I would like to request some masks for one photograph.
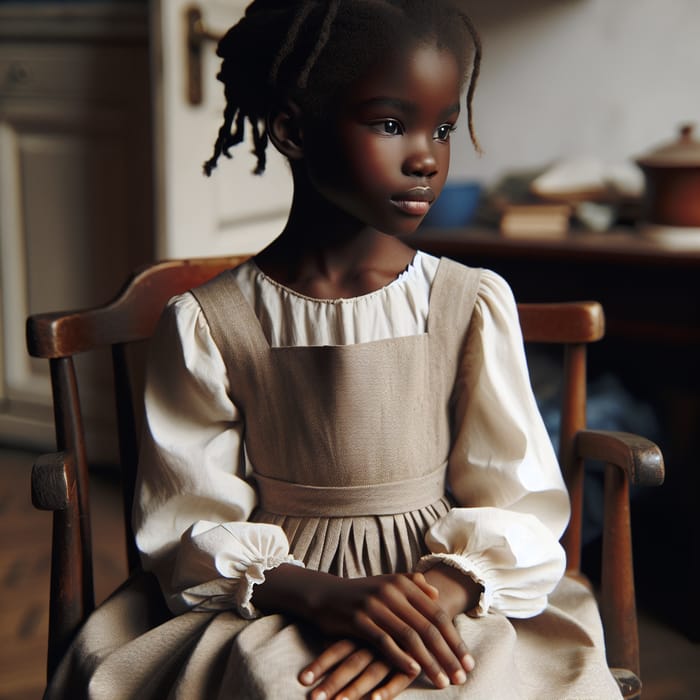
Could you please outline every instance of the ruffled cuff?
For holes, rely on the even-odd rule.
[[[264,582],[265,578],[265,571],[276,567],[283,563],[287,563],[303,567],[304,563],[295,559],[290,553],[285,557],[274,558],[265,562],[258,562],[251,565],[239,580],[236,593],[236,608],[241,616],[247,619],[254,619],[260,616],[260,612],[255,607],[251,601],[254,586]]]
[[[251,602],[254,586],[265,581],[265,571],[286,563],[304,567],[304,563],[296,559],[290,554],[287,538],[279,526],[244,522],[218,523],[200,520],[183,534],[172,582],[183,609],[196,610],[219,610],[235,608],[243,618],[252,619],[261,615]]]
[[[552,533],[534,515],[493,508],[454,508],[427,531],[425,539],[430,554],[419,561],[420,571],[440,563],[454,566],[483,586],[484,591],[472,615],[485,615],[490,609],[512,618],[527,618],[538,614],[546,608],[548,596],[564,574],[565,556],[563,549]]]

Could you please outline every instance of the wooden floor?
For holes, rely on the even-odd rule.
[[[45,675],[46,640],[48,625],[48,592],[50,565],[51,514],[35,510],[31,504],[30,477],[33,453],[0,449],[0,530],[3,540],[0,556],[0,700],[36,700],[41,697]],[[97,601],[102,600],[125,578],[126,566],[120,504],[117,498],[112,497],[114,488],[107,479],[94,479],[91,485],[91,498],[93,502],[93,535],[96,570],[95,590]]]
[[[3,542],[0,554],[0,700],[35,700],[41,697],[44,672],[48,610],[47,599],[48,589],[51,515],[33,509],[30,502],[29,479],[33,454],[0,449],[0,530]],[[681,635],[643,612],[640,616],[641,655],[644,700],[697,700],[700,696],[700,647],[691,643]],[[97,544],[94,556],[100,573],[96,580],[96,596],[100,601],[121,581],[126,570],[119,503],[112,497],[114,488],[108,480],[95,478],[92,485],[94,540]]]

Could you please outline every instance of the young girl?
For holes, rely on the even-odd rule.
[[[57,688],[79,677],[94,698],[394,698],[612,698],[620,695],[606,666],[595,604],[586,588],[563,577],[565,561],[558,541],[568,520],[568,500],[558,466],[530,389],[514,300],[505,282],[495,274],[417,252],[400,241],[416,229],[443,187],[465,83],[468,126],[474,144],[470,105],[479,69],[480,43],[470,21],[454,3],[433,0],[255,1],[218,46],[228,107],[207,174],[250,128],[261,173],[268,140],[289,160],[295,195],[286,227],[275,241],[246,264],[170,301],[153,342],[134,529],[145,567],[156,574],[171,613],[160,620],[134,584],[108,601],[89,621],[57,675]]]

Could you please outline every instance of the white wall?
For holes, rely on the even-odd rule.
[[[484,48],[482,72],[475,99],[475,125],[485,154],[479,158],[471,151],[465,122],[454,136],[451,178],[475,178],[488,183],[508,171],[541,167],[559,158],[590,155],[613,162],[636,157],[659,144],[673,139],[681,122],[697,122],[700,139],[700,0],[465,0],[465,5],[481,32]]]

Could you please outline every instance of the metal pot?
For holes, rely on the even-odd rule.
[[[646,185],[645,192],[645,210],[644,219],[650,223],[672,227],[700,227],[700,142],[694,138],[692,125],[683,125],[676,141],[661,146],[635,161],[644,171]]]

